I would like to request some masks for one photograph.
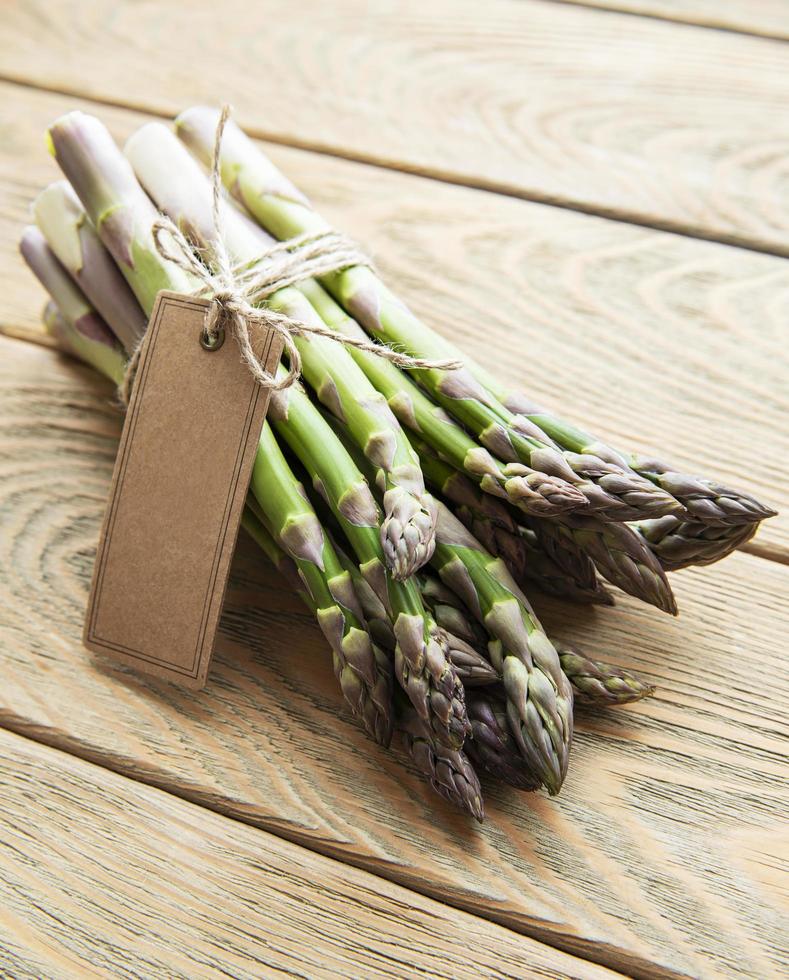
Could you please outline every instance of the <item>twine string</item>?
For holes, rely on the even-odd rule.
[[[212,300],[206,314],[204,333],[209,347],[221,332],[229,329],[238,345],[242,359],[258,384],[273,391],[291,387],[301,375],[303,363],[294,339],[298,336],[318,336],[383,358],[403,369],[431,369],[452,370],[461,367],[461,362],[453,360],[432,360],[411,356],[379,343],[341,333],[321,323],[318,316],[310,323],[262,304],[276,292],[310,278],[316,278],[354,266],[372,267],[371,261],[352,240],[332,229],[316,234],[305,234],[274,244],[256,259],[241,266],[234,265],[224,239],[222,209],[224,202],[221,180],[220,157],[223,134],[231,111],[224,105],[216,128],[211,169],[212,195],[212,216],[216,234],[210,248],[210,263],[203,262],[192,244],[169,217],[162,214],[153,224],[152,231],[155,247],[162,258],[176,265],[200,282],[193,295]],[[254,349],[249,328],[277,333],[281,338],[288,361],[288,370],[279,378],[265,369]],[[130,358],[119,392],[123,404],[128,404],[139,360],[139,346]]]

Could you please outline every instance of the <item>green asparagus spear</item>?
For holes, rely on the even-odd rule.
[[[673,615],[677,614],[676,601],[663,569],[644,538],[627,524],[605,523],[589,518],[568,515],[562,523],[546,521],[528,523],[530,528],[539,527],[539,534],[543,541],[554,540],[558,546],[555,554],[561,554],[567,545],[571,556],[575,549],[591,558],[600,574],[608,581],[624,591]]]
[[[65,341],[71,352],[117,383],[123,375],[124,361],[120,346],[103,319],[91,305],[49,247],[40,231],[34,226],[29,226],[23,230],[20,242],[20,251],[25,261],[52,298],[61,314],[62,322],[52,318],[52,324]]]
[[[488,554],[446,507],[439,502],[436,551],[432,560],[443,581],[459,595],[467,607],[483,624],[493,640],[489,644],[490,659],[502,677],[508,701],[507,711],[511,728],[520,750],[531,767],[552,794],[558,793],[565,775],[572,732],[572,690],[560,666],[558,654],[542,629],[528,602],[501,561]]]
[[[68,182],[61,181],[48,186],[35,200],[33,207],[36,223],[54,253],[78,285],[83,293],[112,329],[127,351],[131,351],[139,344],[147,325],[145,317],[134,295],[92,226],[84,209]]]
[[[484,807],[479,780],[469,760],[462,750],[449,748],[434,740],[429,728],[410,706],[404,706],[398,713],[398,730],[405,749],[421,772],[427,776],[433,789],[446,800],[471,813],[480,823],[484,821]]]
[[[674,571],[692,565],[708,565],[720,560],[749,541],[757,531],[759,523],[718,525],[679,521],[670,517],[635,523],[631,527],[646,541],[665,571]]]
[[[607,706],[620,705],[640,700],[653,694],[655,688],[630,671],[615,666],[592,660],[577,650],[559,646],[559,654],[562,668],[572,684],[577,702],[599,706]]]
[[[362,612],[349,575],[343,568],[315,513],[283,456],[270,425],[266,421],[261,435],[260,450],[256,457],[250,487],[259,508],[259,515],[270,533],[295,563],[304,586],[304,595],[333,651],[335,671],[347,701],[373,737],[382,744],[389,744],[392,728],[391,666],[385,654],[377,649],[365,627]]]
[[[467,702],[473,737],[468,741],[466,750],[472,762],[480,769],[510,786],[526,791],[533,791],[540,788],[541,781],[520,752],[517,743],[510,730],[505,699],[494,691],[484,689],[470,692]]]
[[[85,209],[93,226],[136,296],[144,314],[149,316],[158,293],[162,288],[186,293],[194,292],[200,284],[179,266],[161,257],[155,245],[152,229],[158,218],[158,212],[139,184],[131,167],[102,123],[94,117],[78,111],[69,113],[56,121],[48,131],[50,149]]]

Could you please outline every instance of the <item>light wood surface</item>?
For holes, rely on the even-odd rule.
[[[789,688],[784,650],[789,618],[789,517],[768,522],[746,555],[674,576],[682,616],[676,621],[623,597],[614,609],[582,610],[543,600],[537,608],[553,636],[635,669],[659,685],[656,698],[626,710],[580,714],[568,785],[557,800],[485,785],[489,819],[481,829],[441,802],[399,755],[373,746],[346,713],[319,630],[246,539],[240,540],[214,668],[206,691],[194,695],[88,655],[80,641],[87,592],[120,423],[109,386],[51,350],[0,337],[0,974],[14,977],[129,976],[539,976],[732,977],[786,976],[789,842],[785,825]],[[47,123],[72,107],[97,112],[121,140],[151,113],[169,116],[191,102],[231,100],[240,119],[335,224],[369,246],[388,279],[421,314],[506,379],[622,447],[668,454],[679,464],[749,487],[786,513],[789,433],[789,220],[787,20],[784,0],[576,0],[444,0],[224,3],[8,0],[0,49],[0,333],[39,341],[42,294],[16,254],[16,242],[34,193],[57,174],[41,138]]]
[[[338,227],[365,244],[407,301],[431,323],[512,384],[618,446],[669,457],[676,465],[739,485],[745,484],[783,513],[763,526],[757,542],[772,556],[789,562],[789,499],[785,462],[789,455],[787,379],[789,375],[789,266],[785,260],[410,176],[277,146],[265,148]],[[0,324],[36,329],[44,295],[18,257],[16,243],[33,195],[59,172],[43,148],[42,132],[58,115],[77,105],[99,114],[122,141],[146,118],[138,114],[0,84],[0,119],[7,137],[0,145]]]
[[[784,0],[552,0],[558,2],[610,11],[628,12],[635,15],[654,17],[680,23],[694,24],[703,27],[710,27],[774,38],[789,39],[789,8]]]
[[[783,956],[780,937],[785,799],[786,676],[783,639],[789,626],[789,567],[742,554],[717,567],[676,576],[682,618],[672,619],[624,598],[615,609],[573,612],[550,602],[539,606],[555,635],[635,668],[660,685],[654,701],[602,715],[582,715],[567,786],[558,800],[488,786],[488,821],[481,829],[442,804],[401,759],[374,746],[348,717],[336,689],[327,651],[314,624],[245,539],[239,548],[214,669],[207,689],[196,695],[143,678],[85,653],[80,636],[92,560],[119,427],[109,388],[82,368],[47,350],[0,338],[0,428],[4,435],[0,474],[0,724],[310,847],[604,965],[634,975],[737,975],[739,963],[748,962],[757,977],[775,976]]]
[[[247,978],[278,976],[401,978],[408,976],[460,978],[521,977],[616,979],[617,975],[363,872],[37,743],[0,730],[0,971],[5,977],[68,980],[90,977]]]
[[[402,0],[395,5],[387,0],[303,0],[296,7],[288,0],[183,3],[173,0],[142,4],[117,0],[10,0],[4,6],[0,76],[170,115],[194,101],[232,101],[242,122],[264,137],[452,180],[709,237],[730,239],[789,255],[788,172],[789,78],[783,42],[538,0]]]

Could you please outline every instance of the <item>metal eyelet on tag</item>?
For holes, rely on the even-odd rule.
[[[200,343],[203,348],[210,352],[216,351],[223,345],[225,338],[225,327],[219,326],[212,338],[205,329],[201,332],[200,339]]]

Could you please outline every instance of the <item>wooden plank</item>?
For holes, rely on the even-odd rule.
[[[584,977],[614,980],[618,975],[363,872],[32,741],[0,731],[0,968],[5,976],[75,978],[110,976],[233,977],[285,976],[399,978],[405,976],[458,977]]]
[[[0,76],[169,115],[198,100],[233,102],[243,123],[262,137],[512,194],[789,254],[789,211],[786,192],[789,119],[789,76],[783,43],[585,8],[527,0],[448,0],[389,2],[305,0],[297,5],[282,0],[189,4],[166,0],[141,5],[130,0],[14,0],[5,5]]]
[[[710,569],[675,576],[682,616],[678,621],[624,598],[615,609],[589,611],[542,603],[541,613],[556,636],[633,666],[660,685],[654,701],[600,716],[582,714],[568,784],[558,800],[487,786],[488,820],[481,830],[443,804],[401,759],[366,740],[342,705],[322,638],[313,623],[245,539],[240,545],[210,685],[195,695],[88,656],[79,643],[90,572],[119,426],[108,386],[47,350],[0,338],[0,609],[0,724],[486,917],[564,950],[635,976],[736,975],[744,962],[760,978],[774,974],[781,960],[779,905],[786,788],[782,782],[789,680],[782,664],[789,609],[775,598],[789,594],[789,567],[743,555]]]
[[[789,497],[784,464],[789,455],[786,379],[789,375],[789,266],[784,260],[525,202],[288,149],[266,148],[337,226],[368,246],[390,279],[419,313],[507,381],[619,446],[671,458],[677,465],[750,488],[783,513],[765,524],[757,540],[770,556],[789,561]],[[46,124],[75,104],[98,113],[123,140],[145,117],[46,93],[28,92],[0,84],[3,138],[0,151],[0,324],[37,329],[43,295],[17,255],[16,243],[32,198],[58,171],[42,146]]]
[[[624,12],[684,23],[780,39],[789,39],[789,11],[784,0],[682,0],[552,0],[561,3],[590,7],[603,10]]]

